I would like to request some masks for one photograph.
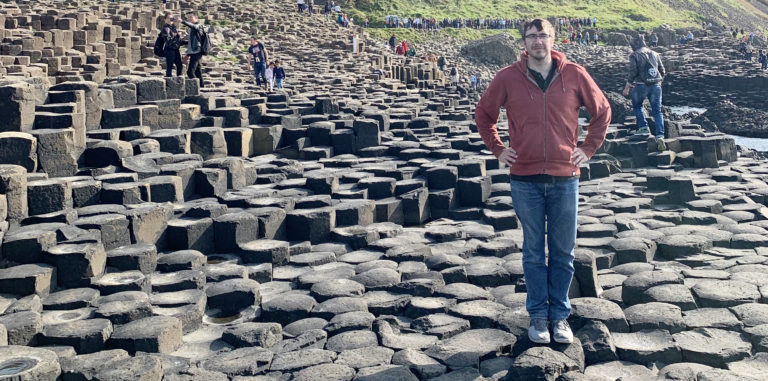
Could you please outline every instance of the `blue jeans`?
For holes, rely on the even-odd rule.
[[[655,136],[664,138],[664,121],[661,108],[662,102],[662,89],[660,84],[650,85],[639,83],[634,86],[631,93],[632,104],[637,121],[638,128],[642,128],[647,127],[647,123],[643,109],[643,103],[646,98],[649,99],[656,128]]]
[[[283,78],[276,78],[275,80],[276,82],[275,87],[278,89],[283,89]]]
[[[257,86],[261,86],[262,82],[266,85],[267,84],[266,75],[265,77],[266,67],[266,63],[264,62],[255,62],[254,65],[254,72],[256,79],[256,84]]]
[[[522,225],[524,237],[523,248],[523,268],[527,292],[526,307],[530,317],[554,320],[566,319],[570,315],[571,307],[568,294],[574,271],[574,250],[577,232],[578,178],[558,183],[536,183],[511,180],[511,194],[514,209]],[[548,261],[545,252],[545,233],[548,250]]]

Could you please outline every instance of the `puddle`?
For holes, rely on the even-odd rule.
[[[21,374],[21,373],[33,368],[37,365],[38,361],[32,358],[18,358],[20,359],[15,359],[1,363],[0,364],[0,376],[11,376]]]

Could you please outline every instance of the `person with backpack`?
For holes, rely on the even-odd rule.
[[[661,108],[662,100],[662,82],[666,73],[660,55],[646,47],[642,34],[632,38],[631,45],[633,52],[629,58],[629,71],[626,84],[622,94],[627,97],[632,89],[631,95],[632,105],[637,121],[638,130],[636,135],[643,136],[651,135],[643,109],[643,102],[647,98],[650,103],[656,128],[655,138],[658,151],[667,150],[664,141],[664,121]]]
[[[189,13],[186,20],[181,22],[189,28],[189,35],[187,48],[185,58],[188,62],[187,75],[189,79],[198,78],[200,88],[204,87],[202,75],[202,63],[201,65],[202,56],[208,54],[211,46],[203,27],[199,22],[197,13],[193,11]]]
[[[176,76],[182,76],[182,61],[180,53],[181,39],[177,27],[180,19],[168,12],[165,17],[165,24],[161,31],[160,36],[163,40],[162,48],[166,63],[166,77],[171,77],[172,75],[174,64],[176,67]]]
[[[260,87],[262,86],[262,81],[265,88],[268,84],[268,77],[266,77],[266,65],[268,61],[268,53],[263,44],[255,37],[251,39],[251,44],[248,49],[248,53],[250,54],[249,59],[251,62],[256,80],[256,85]]]
[[[458,86],[459,80],[459,75],[457,67],[453,66],[450,72],[450,75],[451,85],[456,86]]]
[[[437,64],[441,71],[444,71],[447,63],[447,61],[445,57],[441,55],[438,59],[437,62]]]

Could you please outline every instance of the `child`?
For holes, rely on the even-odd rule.
[[[268,91],[272,92],[273,91],[274,79],[274,63],[270,62],[268,67],[265,72],[265,75],[267,79],[268,89]]]
[[[285,77],[285,72],[283,68],[280,64],[280,60],[276,60],[274,63],[274,67],[273,71],[275,80],[275,87],[278,89],[283,89],[283,81]]]

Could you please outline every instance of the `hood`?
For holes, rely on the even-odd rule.
[[[634,52],[646,46],[644,39],[644,36],[640,34],[632,38],[630,45]]]

